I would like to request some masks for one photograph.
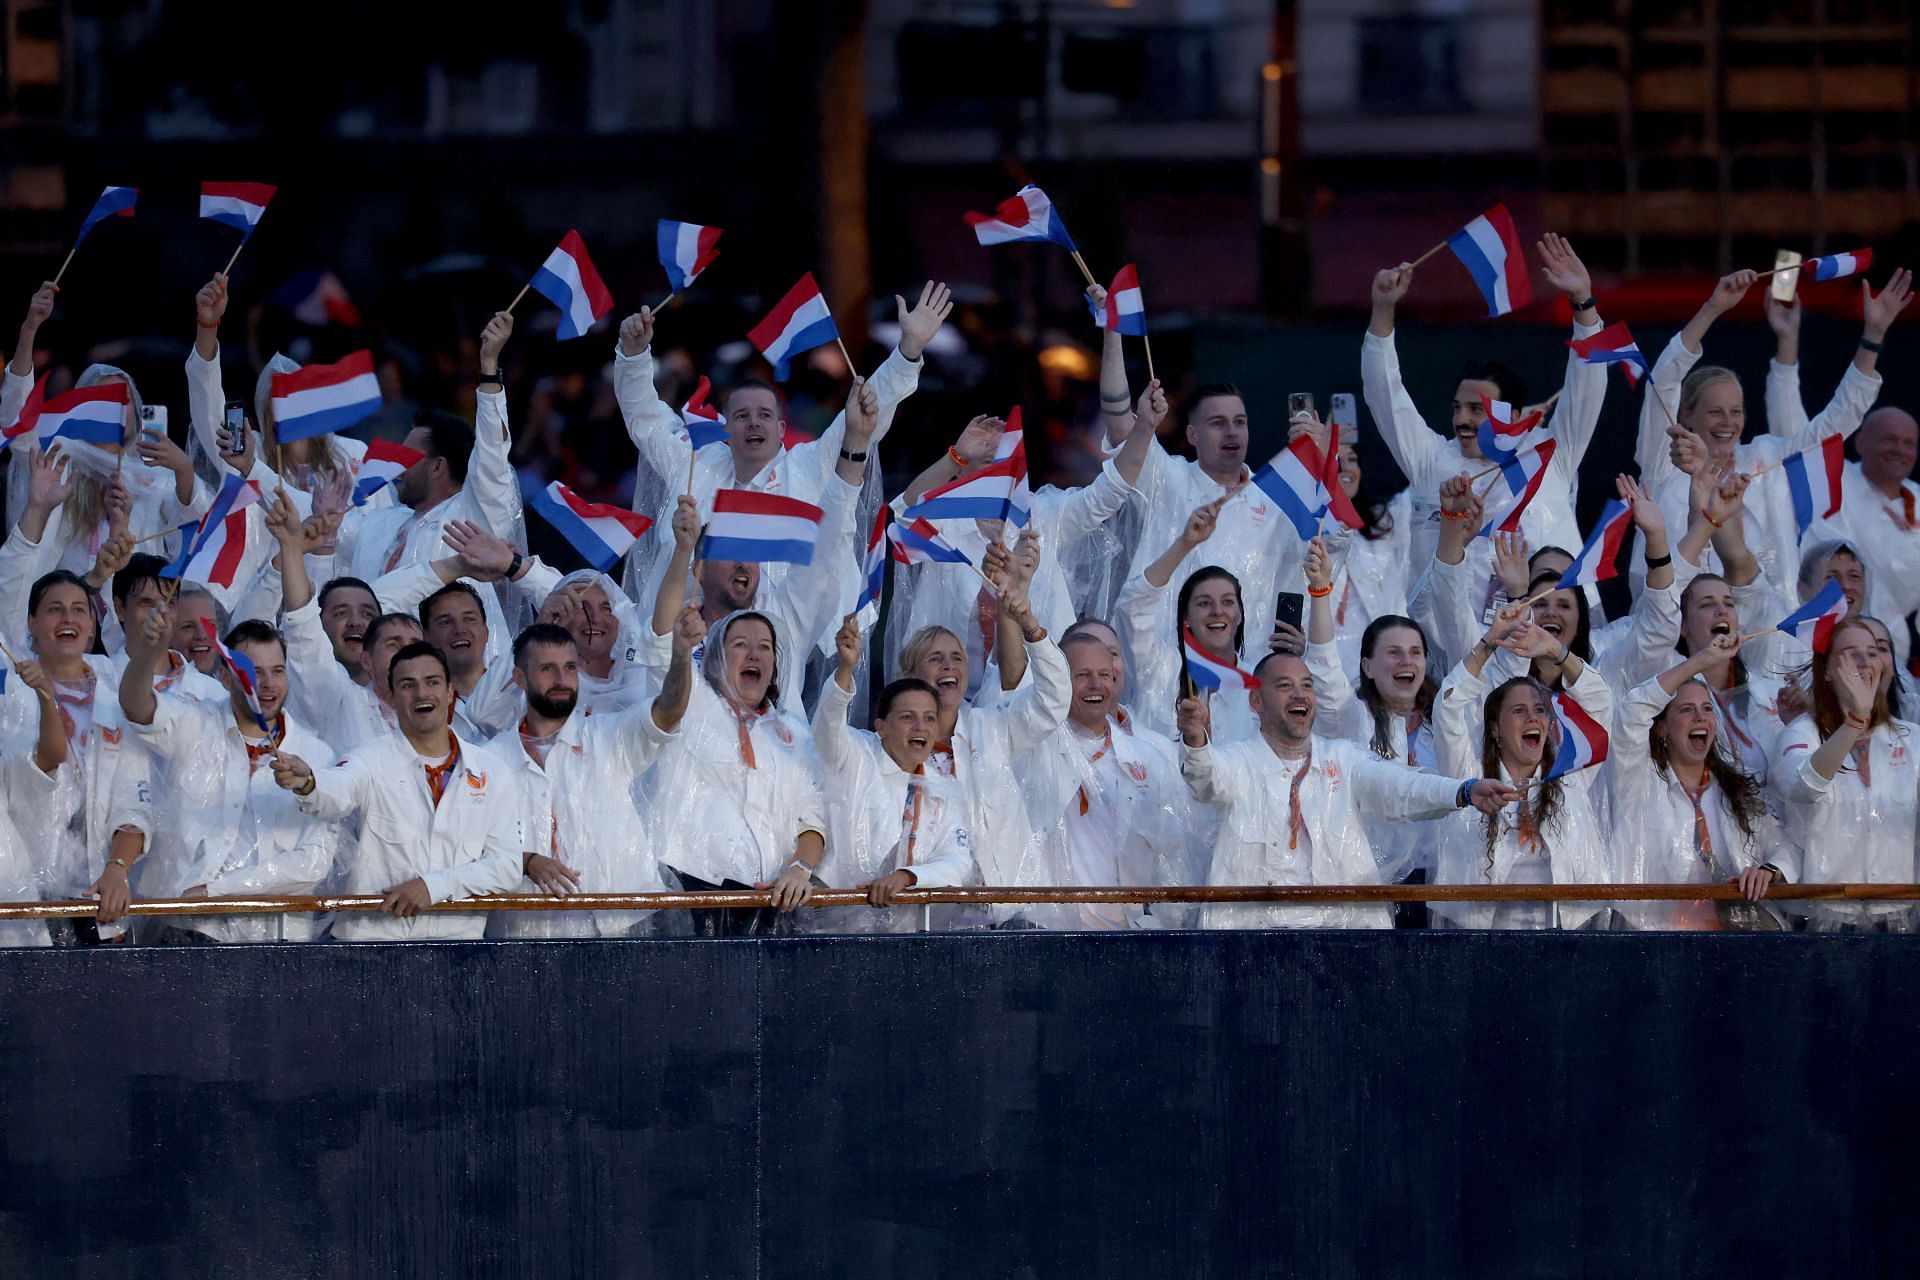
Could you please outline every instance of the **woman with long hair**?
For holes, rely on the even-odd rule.
[[[1354,427],[1340,427],[1337,445],[1339,485],[1363,523],[1352,531],[1332,521],[1324,536],[1332,570],[1328,604],[1340,657],[1340,669],[1349,680],[1360,668],[1363,636],[1377,618],[1407,614],[1411,556],[1411,494],[1405,487],[1388,502],[1374,497],[1367,487],[1356,445]]]
[[[1915,739],[1915,724],[1894,717],[1888,702],[1890,658],[1865,620],[1850,617],[1835,625],[1824,651],[1815,651],[1806,674],[1811,707],[1783,728],[1773,758],[1773,785],[1786,803],[1785,819],[1791,846],[1778,863],[1788,880],[1818,883],[1905,883],[1914,877],[1916,817],[1920,806],[1920,740]],[[1897,902],[1807,902],[1794,904],[1812,928],[1854,931],[1904,931],[1911,927],[1911,905]]]

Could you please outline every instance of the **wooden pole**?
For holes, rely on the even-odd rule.
[[[1073,260],[1080,270],[1087,285],[1094,286],[1097,282],[1077,249],[1070,251]]]
[[[1143,342],[1150,380],[1157,380],[1151,348],[1150,336],[1143,333]]]
[[[510,314],[515,308],[520,300],[522,300],[532,287],[530,282],[523,286],[506,309]]]
[[[657,305],[651,309],[656,314],[663,310],[668,306],[676,299],[678,295],[677,291],[668,293]]]
[[[1443,250],[1447,248],[1449,241],[1443,240],[1409,264],[1410,269],[1416,268]]]
[[[847,365],[850,376],[857,379],[859,375],[843,341],[836,331],[835,342]]]
[[[62,264],[52,280],[53,285],[58,288],[65,271],[71,263],[77,251],[77,244],[70,249]]]
[[[162,538],[176,531],[172,527],[134,539],[132,545],[137,546]]]
[[[221,274],[230,275],[234,265],[245,246],[249,237],[244,237],[240,243],[233,252]]]

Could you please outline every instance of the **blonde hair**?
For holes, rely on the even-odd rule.
[[[961,645],[964,651],[964,645],[959,636],[948,628],[936,624],[924,626],[915,632],[901,649],[897,661],[897,670],[904,674],[910,674],[918,668],[926,656],[927,652],[940,637],[946,637]]]
[[[1722,366],[1703,366],[1696,366],[1683,380],[1677,414],[1682,426],[1694,410],[1707,389],[1722,382],[1732,383],[1737,391],[1743,391],[1738,377],[1730,370]]]

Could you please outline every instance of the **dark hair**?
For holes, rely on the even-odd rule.
[[[418,618],[413,615],[402,613],[391,612],[378,615],[367,627],[363,635],[363,648],[370,655],[377,645],[379,634],[389,627],[402,624],[420,626]]]
[[[388,679],[389,693],[393,692],[397,669],[403,662],[421,658],[431,658],[439,664],[446,680],[451,681],[451,673],[446,658],[437,646],[423,640],[410,643],[397,652],[388,670]]]
[[[1372,718],[1373,732],[1369,746],[1375,756],[1389,761],[1396,758],[1388,725],[1393,714],[1373,680],[1363,676],[1355,685],[1356,693]],[[1414,620],[1403,615],[1387,614],[1373,619],[1364,630],[1361,638],[1360,651],[1362,659],[1370,659],[1380,637],[1389,629],[1412,629],[1419,637],[1423,650],[1431,649],[1424,629]],[[1430,666],[1415,696],[1415,707],[1424,719],[1431,720],[1433,703],[1439,689]]]
[[[1532,552],[1527,561],[1530,574],[1537,573],[1536,564],[1540,557],[1549,554],[1558,554],[1566,557],[1570,560],[1575,558],[1573,554],[1556,545],[1550,544],[1543,546]]]
[[[417,615],[423,629],[428,625],[429,617],[435,604],[455,595],[466,595],[480,609],[484,619],[485,603],[477,589],[471,584],[462,580],[456,580],[444,585],[423,599],[417,609]]]
[[[1731,588],[1731,584],[1720,574],[1704,572],[1694,576],[1681,591],[1680,602],[1681,628],[1675,643],[1675,649],[1683,656],[1692,657],[1685,635],[1684,622],[1687,599],[1696,584],[1704,582],[1718,582]],[[1748,682],[1748,672],[1744,660],[1737,652],[1730,660],[1730,673],[1734,687],[1744,687]],[[1736,619],[1735,630],[1739,626]]]
[[[1219,381],[1199,385],[1188,395],[1186,415],[1189,423],[1202,403],[1209,398],[1220,397],[1229,397],[1240,398],[1244,402],[1244,397],[1237,385],[1229,381]]]
[[[1175,645],[1177,653],[1183,653],[1184,618],[1192,595],[1203,582],[1221,579],[1231,583],[1241,607],[1242,619],[1236,627],[1233,638],[1233,651],[1236,661],[1244,642],[1245,600],[1238,577],[1218,565],[1207,565],[1193,572],[1183,583],[1178,594],[1175,618]]]
[[[743,621],[754,620],[766,626],[773,641],[774,659],[774,673],[768,684],[766,705],[777,707],[780,701],[778,635],[778,629],[772,618],[765,614],[751,610],[744,610],[736,614],[728,625],[727,633],[716,638],[716,644],[723,649],[726,636],[734,626]]]
[[[750,376],[741,379],[730,386],[727,391],[723,411],[730,405],[734,395],[744,390],[754,390],[767,392],[773,396],[777,410],[784,422],[786,414],[786,402],[779,388],[769,381],[756,376]]]
[[[1093,632],[1094,627],[1102,628],[1111,633],[1118,640],[1118,631],[1109,623],[1102,619],[1084,616],[1075,620],[1062,634],[1057,643],[1062,647],[1070,641],[1082,639],[1095,639]]]
[[[516,667],[525,668],[525,653],[534,645],[564,646],[578,649],[576,641],[566,629],[552,623],[536,622],[523,629],[516,637],[512,646],[512,658]]]
[[[1277,649],[1270,649],[1254,664],[1251,674],[1261,679],[1264,666],[1275,660],[1291,658],[1306,663],[1303,655]]]
[[[1457,381],[1475,380],[1493,382],[1501,398],[1517,411],[1525,404],[1524,384],[1514,371],[1502,363],[1491,361],[1470,361],[1461,367]]]
[[[429,432],[426,456],[446,459],[450,478],[458,485],[464,485],[475,438],[474,428],[461,418],[444,410],[425,408],[416,413],[413,425],[416,429],[423,428]]]
[[[90,602],[94,596],[82,577],[68,570],[57,569],[44,574],[33,583],[29,596],[29,616],[37,612],[44,596],[48,590],[57,585],[69,585],[78,587]]]
[[[224,636],[222,643],[230,649],[241,643],[260,644],[269,643],[279,645],[284,656],[286,651],[284,639],[273,625],[260,618],[248,618],[234,625]]]
[[[1575,634],[1571,639],[1563,640],[1571,654],[1580,658],[1583,663],[1591,662],[1590,610],[1584,589],[1576,587],[1567,589],[1575,600],[1576,622]],[[1534,575],[1530,580],[1528,590],[1530,595],[1549,588],[1559,590],[1555,586],[1562,575],[1549,572]]]
[[[164,557],[147,553],[135,553],[122,568],[115,572],[111,580],[111,594],[114,601],[122,606],[141,585],[150,582],[157,584],[161,581],[160,573],[169,563]]]
[[[1728,753],[1726,733],[1717,731],[1712,749],[1706,754],[1706,767],[1723,794],[1743,835],[1749,839],[1753,836],[1755,822],[1766,809],[1761,783],[1737,764]],[[1681,691],[1677,690],[1657,716],[1649,730],[1649,756],[1657,775],[1664,781],[1671,781],[1671,759],[1668,741],[1656,731]],[[1717,702],[1708,688],[1717,726],[1726,727]],[[1706,688],[1704,681],[1696,677],[1681,685],[1682,691],[1690,684]]]
[[[1496,779],[1500,776],[1499,746],[1496,729],[1498,717],[1510,692],[1523,687],[1538,691],[1552,713],[1551,693],[1542,682],[1529,675],[1509,679],[1492,691],[1483,704],[1481,776]],[[1535,831],[1543,831],[1557,815],[1563,799],[1563,789],[1559,778],[1538,783],[1538,798],[1532,812]],[[1484,815],[1486,869],[1490,877],[1494,864],[1494,851],[1500,819],[1497,813]],[[1544,754],[1539,768],[1542,775],[1551,762]],[[1552,750],[1550,741],[1542,750]]]
[[[329,580],[321,589],[318,595],[318,606],[323,612],[327,606],[328,596],[337,590],[357,588],[364,591],[373,599],[376,613],[380,611],[381,607],[376,593],[371,585],[360,578],[348,576],[339,576]]]
[[[894,701],[901,695],[917,692],[924,693],[934,700],[937,709],[939,702],[938,693],[930,683],[915,677],[903,677],[887,683],[880,692],[876,719],[883,719],[890,713]]]

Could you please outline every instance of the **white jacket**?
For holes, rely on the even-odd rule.
[[[1177,574],[1164,586],[1155,587],[1141,574],[1127,578],[1114,602],[1121,635],[1129,650],[1127,676],[1142,727],[1169,737],[1176,736],[1177,702],[1185,659],[1172,618],[1182,577]],[[1213,740],[1232,743],[1259,735],[1259,727],[1246,689],[1229,683],[1205,696],[1211,712]],[[1243,627],[1243,652],[1235,656],[1235,664],[1249,671],[1269,649],[1273,609],[1270,603],[1265,628],[1256,632],[1250,617]],[[1243,615],[1251,608],[1243,593]]]
[[[1920,607],[1920,522],[1913,526],[1907,524],[1904,501],[1888,498],[1864,478],[1858,462],[1848,462],[1842,473],[1842,509],[1809,529],[1807,541],[1842,540],[1857,550],[1868,570],[1869,591],[1863,612],[1889,623],[1897,667],[1907,667],[1909,652],[1908,632],[1901,622]],[[1920,511],[1920,486],[1905,480],[1902,485],[1906,497]]]
[[[1813,769],[1811,757],[1823,740],[1812,718],[1804,715],[1785,725],[1775,748],[1772,784],[1783,800],[1789,842],[1775,862],[1793,883],[1909,883],[1915,879],[1916,816],[1920,816],[1920,725],[1900,719],[1873,729],[1869,738],[1869,787],[1849,760],[1830,780]],[[1793,902],[1788,909],[1822,922],[1909,914],[1912,904],[1897,902],[1806,902]]]
[[[397,720],[392,710],[367,687],[357,683],[337,660],[322,625],[317,595],[300,608],[284,614],[282,628],[290,674],[288,703],[300,720],[311,726],[333,747],[329,754],[338,755],[397,731]]]
[[[1386,729],[1391,756],[1381,757],[1373,749],[1374,726],[1372,715],[1358,694],[1355,681],[1336,665],[1344,659],[1337,644],[1308,644],[1306,659],[1316,694],[1316,733],[1355,744],[1377,759],[1429,774],[1439,770],[1431,717],[1424,718],[1409,736],[1410,715],[1388,714]],[[1361,816],[1382,882],[1399,882],[1415,867],[1431,867],[1435,831],[1365,811]]]
[[[662,731],[654,722],[651,703],[608,715],[577,712],[566,718],[543,765],[528,752],[516,724],[501,731],[487,746],[517,768],[524,851],[552,856],[580,873],[580,892],[649,892],[663,888],[656,866],[658,832],[645,831],[635,805],[635,783],[664,750],[679,740],[679,733]],[[529,938],[625,936],[652,913],[604,911],[494,912],[487,932],[490,937]],[[526,895],[545,892],[523,876],[515,891]]]
[[[155,788],[155,830],[150,853],[143,861],[142,894],[153,897],[176,897],[194,885],[205,885],[208,896],[312,893],[332,869],[338,841],[337,826],[302,811],[291,793],[276,786],[269,760],[253,768],[228,698],[216,701],[158,697],[152,724],[128,723],[129,732],[152,753]],[[318,935],[318,921],[311,912],[259,915],[219,915],[174,919],[170,923],[228,942],[311,941]],[[314,733],[283,714],[281,750],[311,761],[325,761],[330,750]]]
[[[1361,641],[1367,626],[1377,617],[1408,614],[1410,589],[1413,584],[1412,536],[1413,520],[1411,490],[1403,489],[1386,504],[1390,530],[1377,540],[1335,524],[1327,530],[1326,540],[1334,571],[1330,603],[1333,609],[1342,670],[1351,678],[1358,677]]]
[[[346,894],[381,894],[416,877],[423,880],[434,903],[513,890],[521,881],[522,843],[518,772],[511,761],[483,744],[459,743],[461,759],[449,777],[437,809],[432,801],[423,761],[405,737],[396,732],[356,747],[334,767],[314,767],[314,791],[298,799],[300,809],[335,823],[359,817],[358,845],[345,856]],[[424,913],[411,919],[372,912],[342,912],[334,923],[333,936],[344,941],[385,941],[481,938],[487,925],[484,913]]]
[[[5,806],[0,806],[0,896],[10,901],[34,901],[61,895],[50,892],[41,859],[34,851],[45,846],[50,825],[49,806],[55,791],[56,781],[35,767],[31,759],[38,720],[37,695],[16,679],[10,679],[0,691],[0,704],[5,706],[6,742],[0,749],[0,792],[4,793]],[[31,920],[0,923],[0,946],[42,947],[50,945],[49,921]],[[53,927],[66,928],[65,921],[56,921]]]

